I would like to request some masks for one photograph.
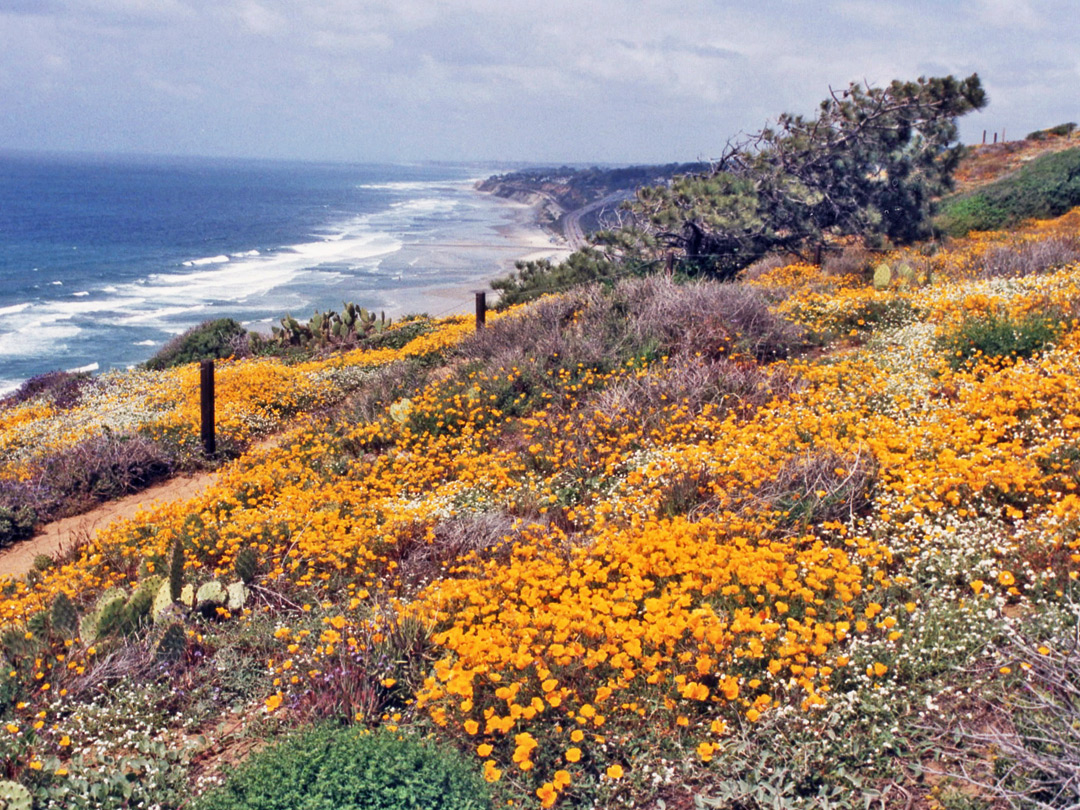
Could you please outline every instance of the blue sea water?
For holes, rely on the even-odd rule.
[[[345,300],[389,313],[467,311],[473,302],[467,291],[508,270],[514,259],[531,250],[524,237],[535,234],[529,209],[474,191],[475,180],[506,168],[494,165],[353,165],[173,158],[95,157],[0,153],[0,395],[31,376],[55,369],[103,370],[142,363],[171,337],[209,318],[233,317],[251,328],[267,329],[287,312],[307,318],[316,309],[339,308]]]

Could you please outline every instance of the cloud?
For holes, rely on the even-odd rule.
[[[858,79],[876,83],[928,74],[980,72],[991,94],[991,109],[976,126],[999,116],[1020,132],[1048,124],[1074,95],[1078,63],[1071,0],[965,0],[953,5],[930,0],[837,0],[821,3],[721,0],[689,6],[682,0],[517,0],[363,0],[0,0],[0,94],[18,114],[0,120],[0,146],[30,146],[359,159],[482,158],[631,161],[691,158],[716,154],[735,133],[755,130],[782,111],[811,113],[828,90]]]
[[[288,29],[288,21],[284,15],[253,0],[245,0],[232,9],[232,13],[249,32],[262,36],[275,36],[285,33]]]
[[[1022,28],[1033,31],[1044,28],[1046,23],[1027,0],[979,0],[978,7],[978,16],[980,21],[986,24],[1008,29]],[[1071,11],[1075,14],[1075,8]]]

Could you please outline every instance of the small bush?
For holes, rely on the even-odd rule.
[[[168,476],[176,462],[157,444],[143,437],[107,435],[89,439],[63,452],[48,457],[41,462],[42,479],[49,484],[51,505],[59,515],[76,513],[83,506],[137,492]]]
[[[0,505],[0,548],[32,535],[37,521],[36,511],[31,506],[23,504],[13,507]]]
[[[1047,139],[1052,136],[1062,137],[1070,134],[1076,129],[1077,124],[1072,122],[1068,122],[1049,128],[1032,132],[1027,135],[1025,139],[1028,140],[1042,141]]]
[[[842,456],[832,450],[822,449],[791,458],[758,492],[758,499],[779,513],[785,524],[799,524],[806,525],[831,520],[847,520],[864,510],[870,502],[870,495],[878,474],[876,461],[869,455]]]
[[[299,734],[256,755],[229,776],[225,784],[195,802],[195,810],[384,810],[478,810],[491,807],[486,784],[455,751],[441,750],[416,738],[384,731],[372,732],[324,724]]]
[[[939,339],[938,347],[946,352],[950,365],[954,370],[982,358],[1029,358],[1057,339],[1062,329],[1061,322],[1050,314],[1033,314],[1017,319],[1004,315],[991,314],[968,317],[952,332]]]
[[[237,341],[247,333],[235,319],[222,319],[207,321],[170,340],[157,354],[145,363],[145,367],[152,370],[160,370],[197,361],[219,359],[232,356],[236,353]]]

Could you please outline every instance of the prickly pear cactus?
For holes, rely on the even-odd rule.
[[[54,599],[51,609],[51,623],[54,630],[66,637],[73,637],[79,629],[79,615],[74,603],[66,593],[60,591]]]
[[[172,601],[180,601],[183,587],[184,557],[182,540],[178,537],[174,543],[170,563],[169,579],[171,590],[170,589]]]
[[[127,592],[123,588],[116,587],[108,589],[100,596],[95,605],[95,610],[100,611],[110,604],[118,600],[126,603],[128,596]]]
[[[184,626],[178,622],[173,622],[166,627],[156,646],[156,656],[159,661],[174,662],[180,660],[186,651],[187,643],[187,635]]]
[[[125,624],[124,631],[128,632],[133,630],[150,618],[153,604],[157,593],[162,583],[161,577],[152,576],[140,582],[125,606]]]
[[[49,613],[43,610],[31,615],[27,621],[27,630],[36,636],[41,637],[47,635],[49,628]]]
[[[80,637],[85,641],[95,641],[108,635],[120,629],[124,623],[127,594],[122,588],[110,588],[99,598],[93,611],[84,616],[80,624]]]
[[[128,615],[126,602],[122,600],[114,600],[103,607],[98,614],[98,618],[93,640],[98,640],[124,632],[128,625]]]
[[[198,590],[195,597],[196,609],[206,613],[213,613],[217,607],[225,605],[228,598],[227,591],[220,581],[216,580],[212,580],[203,584]]]
[[[16,782],[5,780],[0,782],[0,810],[32,810],[32,796],[26,787]]]
[[[883,290],[888,287],[892,279],[892,272],[890,268],[887,264],[881,263],[874,269],[873,284],[874,288],[878,290]]]
[[[183,586],[178,601],[183,605],[189,608],[193,608],[195,605],[195,591],[193,585],[189,583]]]
[[[230,583],[226,590],[227,595],[226,606],[228,610],[234,612],[242,609],[247,600],[249,594],[248,589],[242,581]]]
[[[401,424],[407,422],[412,409],[411,399],[405,398],[391,404],[389,408],[389,413],[394,422]]]
[[[101,611],[96,609],[82,616],[79,625],[79,636],[85,642],[92,642],[97,639],[98,629],[101,616]]]
[[[170,609],[174,604],[171,591],[171,582],[166,580],[160,584],[151,607],[151,617],[155,623],[161,622]]]
[[[256,552],[253,548],[247,547],[240,550],[237,555],[234,562],[234,569],[236,574],[243,583],[248,584],[254,581],[258,571],[258,556]]]

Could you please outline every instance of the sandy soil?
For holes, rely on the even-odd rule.
[[[212,483],[215,477],[214,472],[197,476],[174,478],[138,493],[107,503],[89,512],[47,524],[37,535],[0,551],[0,575],[20,576],[32,570],[35,556],[46,553],[55,558],[89,540],[97,530],[107,526],[117,519],[133,517],[140,508],[147,508],[169,502],[192,498]]]

